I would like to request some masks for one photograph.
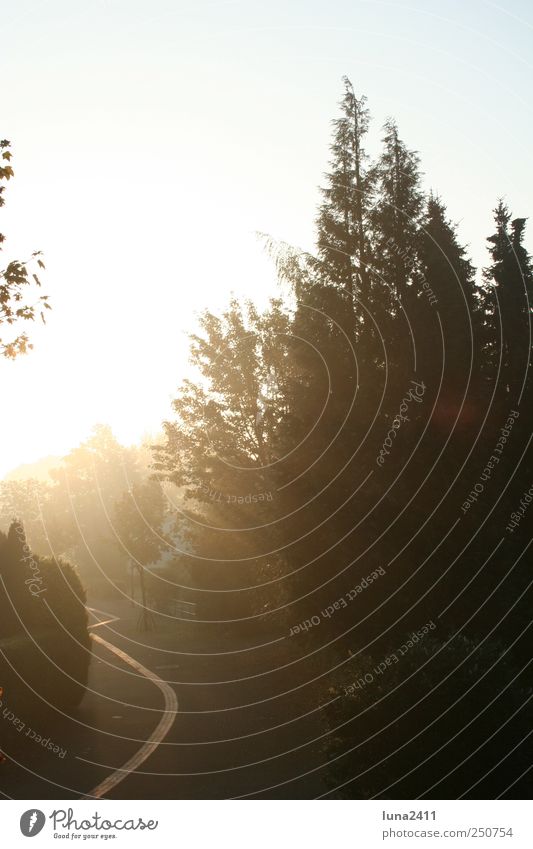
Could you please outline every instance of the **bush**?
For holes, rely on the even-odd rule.
[[[379,657],[358,656],[338,670],[325,699],[323,711],[327,734],[323,750],[330,763],[326,780],[331,792],[338,798],[418,798],[427,791],[430,798],[455,798],[481,778],[473,792],[473,798],[493,798],[496,793],[492,782],[498,779],[498,792],[505,788],[506,772],[511,783],[527,765],[519,748],[497,771],[497,776],[489,771],[498,760],[508,754],[525,732],[527,711],[519,710],[531,692],[520,677],[510,683],[517,672],[508,653],[503,657],[504,648],[493,643],[479,644],[458,634],[446,645],[429,633],[395,662],[385,663],[390,654]],[[460,763],[479,746],[479,750],[471,760]],[[495,702],[486,710],[482,710],[496,696]],[[506,722],[516,710],[516,718]]]
[[[32,555],[26,545],[21,526],[13,524],[7,537],[0,534],[0,570],[5,588],[0,593],[1,648],[3,661],[0,682],[11,702],[26,700],[33,692],[60,709],[71,709],[80,703],[86,688],[91,651],[85,593],[75,568],[68,563]]]

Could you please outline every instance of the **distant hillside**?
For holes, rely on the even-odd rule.
[[[40,480],[45,482],[50,480],[49,474],[50,470],[59,466],[61,462],[61,457],[51,455],[34,462],[20,465],[5,475],[4,479],[10,481],[30,479],[29,478]]]

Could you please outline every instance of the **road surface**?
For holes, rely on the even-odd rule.
[[[324,760],[319,737],[325,732],[320,713],[290,649],[284,639],[256,648],[249,638],[237,644],[229,632],[216,628],[206,635],[206,626],[190,621],[160,620],[154,632],[141,633],[137,629],[138,610],[125,601],[98,600],[91,604],[93,651],[88,690],[78,710],[70,717],[46,708],[22,720],[61,749],[59,755],[35,742],[13,738],[7,763],[0,765],[0,789],[4,797],[22,799],[129,798],[315,798],[326,790]]]

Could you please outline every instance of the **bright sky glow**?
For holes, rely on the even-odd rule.
[[[158,427],[187,368],[187,331],[194,330],[195,311],[224,306],[232,292],[262,300],[277,290],[274,272],[254,234],[258,230],[309,249],[312,245],[317,189],[327,165],[330,126],[345,73],[368,98],[373,120],[368,148],[377,150],[381,125],[388,114],[397,117],[404,140],[420,151],[427,186],[441,192],[477,264],[485,262],[484,241],[491,229],[491,208],[503,193],[516,216],[533,213],[533,176],[530,163],[533,14],[527,1],[470,2],[319,0],[212,2],[173,0],[19,0],[14,4],[1,1],[2,138],[11,139],[16,179],[8,184],[0,229],[6,236],[4,262],[42,248],[45,255],[44,289],[54,304],[47,326],[33,331],[34,352],[12,363],[0,362],[3,400],[0,474],[49,454],[61,454],[86,437],[94,422],[110,423],[119,438],[127,443]]]

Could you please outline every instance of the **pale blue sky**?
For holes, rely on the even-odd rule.
[[[426,186],[441,192],[477,264],[485,261],[484,247],[496,198],[504,194],[516,215],[533,213],[532,173],[529,164],[532,136],[533,8],[526,2],[491,3],[480,0],[432,2],[289,0],[285,2],[182,2],[178,0],[18,0],[17,4],[1,1],[2,136],[12,140],[16,178],[8,187],[0,228],[7,236],[5,258],[42,248],[47,258],[46,286],[55,306],[47,327],[36,332],[36,351],[24,360],[0,364],[3,395],[9,399],[10,419],[4,420],[0,474],[21,462],[66,450],[85,436],[93,421],[108,421],[123,440],[133,440],[168,414],[169,400],[187,368],[184,330],[191,329],[194,310],[224,304],[231,290],[263,298],[276,287],[274,276],[253,235],[258,230],[306,247],[312,246],[317,188],[327,164],[330,126],[341,91],[341,76],[348,73],[358,91],[367,94],[373,121],[368,147],[377,151],[383,120],[393,114],[407,143],[421,153]]]

